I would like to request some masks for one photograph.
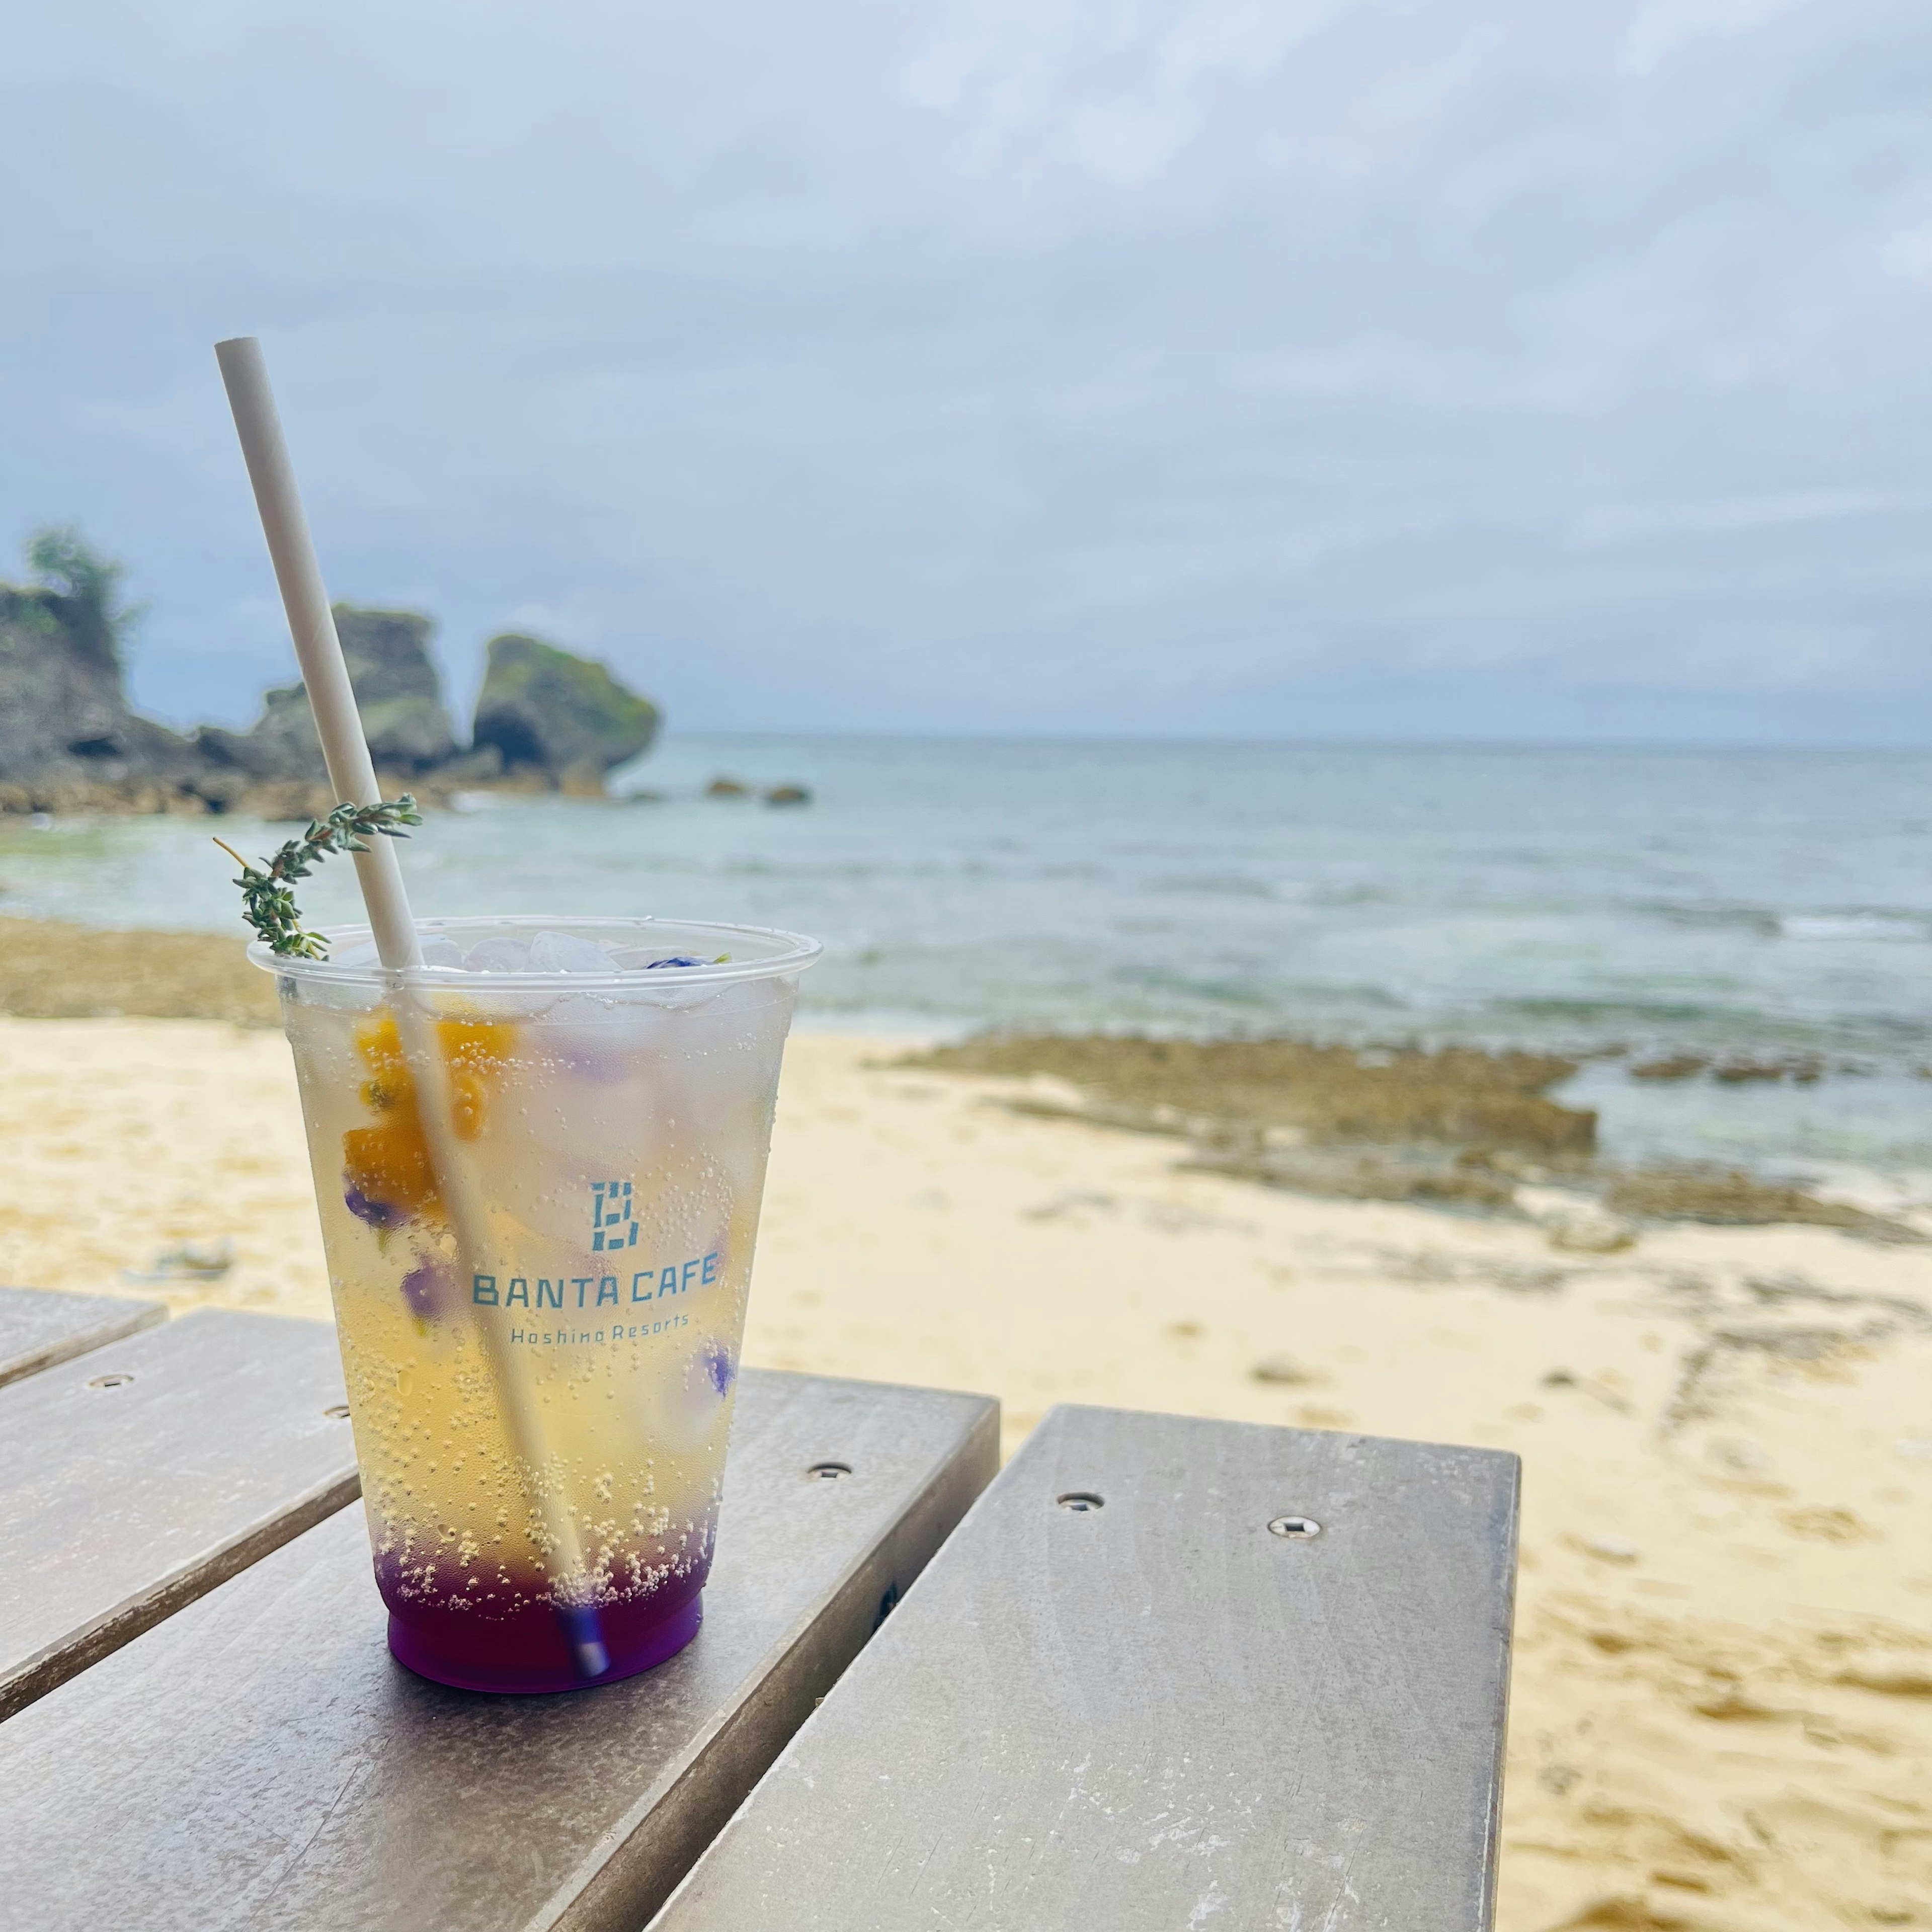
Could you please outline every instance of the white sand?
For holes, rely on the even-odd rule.
[[[1668,1228],[1611,1256],[1558,1252],[1535,1225],[1457,1218],[1410,1207],[1318,1202],[1173,1170],[1177,1144],[1012,1116],[995,1105],[1001,1083],[874,1069],[878,1043],[807,1035],[790,1052],[746,1350],[761,1364],[988,1390],[1005,1404],[1010,1448],[1054,1400],[1082,1400],[1499,1446],[1526,1459],[1526,1511],[1501,1916],[1506,1932],[1564,1927],[1789,1928],[1932,1923],[1932,1249],[1876,1246],[1826,1230]],[[326,1316],[326,1284],[286,1048],[278,1036],[197,1021],[0,1021],[0,1280]],[[236,1265],[213,1283],[133,1282],[164,1250],[230,1240]],[[1256,1381],[1262,1362],[1299,1381]]]

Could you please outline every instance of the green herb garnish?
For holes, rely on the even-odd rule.
[[[286,843],[263,868],[250,865],[221,839],[213,841],[243,867],[237,883],[243,892],[243,916],[274,954],[280,956],[320,959],[327,957],[328,945],[320,935],[303,931],[290,882],[308,877],[316,863],[334,853],[368,850],[368,836],[406,837],[404,826],[419,825],[422,817],[412,796],[406,793],[394,801],[382,801],[372,806],[340,805],[325,818],[312,822],[302,838]]]

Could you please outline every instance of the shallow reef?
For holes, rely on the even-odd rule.
[[[1528,1216],[1520,1190],[1525,1182],[1566,1190],[1571,1207],[1550,1222],[1556,1246],[1610,1252],[1630,1244],[1640,1222],[1691,1221],[1736,1226],[1813,1225],[1881,1242],[1919,1242],[1924,1235],[1901,1221],[1730,1168],[1690,1166],[1619,1171],[1596,1159],[1596,1115],[1550,1096],[1579,1063],[1558,1055],[1461,1047],[1348,1047],[1287,1038],[1198,1042],[1132,1036],[992,1034],[914,1054],[900,1064],[934,1071],[1050,1082],[1053,1087],[1007,1096],[1006,1104],[1022,1114],[1180,1138],[1190,1144],[1184,1167],[1318,1197],[1409,1202],[1467,1212]],[[1631,1068],[1636,1079],[1687,1078],[1712,1065],[1688,1055]],[[1810,1066],[1780,1064],[1774,1072],[1753,1066],[1745,1078],[1816,1078]]]

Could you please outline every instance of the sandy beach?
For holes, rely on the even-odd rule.
[[[904,1069],[893,1042],[808,1034],[794,1040],[783,1085],[746,1348],[766,1365],[988,1390],[1003,1402],[1010,1450],[1054,1401],[1084,1401],[1490,1445],[1524,1457],[1526,1503],[1500,1924],[1512,1932],[1568,1927],[1775,1929],[1932,1922],[1932,1246],[1880,1244],[1832,1227],[1650,1226],[1618,1252],[1577,1252],[1532,1220],[1485,1218],[1402,1203],[1316,1199],[1212,1174],[1180,1172],[1174,1142],[1012,1111],[1054,1096],[1052,1083]],[[326,1318],[328,1290],[286,1048],[275,1032],[212,1018],[0,1018],[0,1280]],[[219,1276],[191,1280],[161,1256],[229,1243],[232,1261]]]

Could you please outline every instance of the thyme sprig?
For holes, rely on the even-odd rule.
[[[328,944],[318,934],[303,931],[290,882],[307,878],[316,864],[336,852],[368,851],[369,836],[406,837],[404,827],[421,824],[422,818],[412,796],[406,793],[394,801],[382,801],[371,806],[340,805],[324,818],[311,822],[302,837],[285,843],[263,868],[252,865],[218,838],[214,842],[243,868],[237,883],[243,893],[243,917],[278,956],[320,959],[327,957]]]

